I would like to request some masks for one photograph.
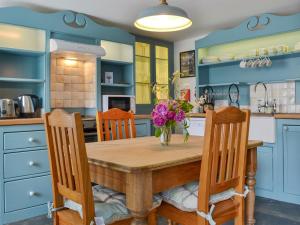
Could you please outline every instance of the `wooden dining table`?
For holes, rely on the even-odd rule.
[[[190,136],[188,143],[184,143],[182,135],[172,135],[172,139],[169,146],[162,146],[157,138],[153,137],[148,137],[101,142],[87,143],[86,146],[90,169],[91,181],[112,189],[126,194],[127,207],[130,209],[133,217],[132,225],[147,225],[147,217],[152,207],[152,195],[174,187],[188,183],[192,181],[199,180],[204,138],[199,136]],[[248,144],[246,182],[250,191],[246,200],[246,225],[255,225],[254,211],[255,203],[255,180],[257,160],[257,147],[262,145],[262,141],[254,141],[250,140]]]

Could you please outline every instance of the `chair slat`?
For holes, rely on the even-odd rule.
[[[118,131],[119,139],[123,139],[123,128],[122,121],[120,118],[118,121],[117,119],[117,123]]]
[[[58,148],[56,138],[56,129],[53,127],[51,127],[51,131],[52,133],[51,135],[53,139],[53,144],[55,159],[54,159],[56,163],[57,176],[59,183],[63,184],[62,177],[62,173],[61,171],[62,169],[60,165],[60,161],[58,152]]]
[[[229,146],[228,160],[226,174],[226,179],[228,179],[232,178],[233,166],[234,161],[235,147],[235,141],[237,129],[235,128],[237,127],[235,123],[233,123],[229,126],[231,127],[230,129]]]
[[[117,140],[117,136],[116,125],[116,121],[114,120],[109,121],[111,122],[110,125],[111,123],[111,128],[112,138],[113,140]]]
[[[220,182],[224,181],[226,173],[226,168],[228,157],[228,146],[229,128],[230,130],[229,124],[224,124],[222,127],[222,136],[221,151],[222,149],[221,158],[220,162],[221,161],[219,174],[219,178],[218,182]]]
[[[214,134],[213,154],[212,171],[211,177],[212,181],[212,185],[213,185],[217,182],[218,176],[218,168],[220,156],[220,148],[221,130],[221,126],[219,125],[215,125]]]
[[[109,128],[110,130],[109,126],[110,128],[109,123],[109,121],[107,120],[105,120],[104,123],[105,137],[106,142],[108,140],[110,140],[110,133]]]
[[[66,128],[62,128],[61,130],[62,136],[62,146],[64,155],[64,159],[66,168],[66,172],[68,187],[69,188],[73,190],[74,190],[75,185],[74,182],[74,178],[73,178],[71,162],[70,156],[69,143],[66,132]]]
[[[59,160],[62,176],[62,183],[63,185],[67,185],[66,166],[65,168],[64,156],[62,147],[61,132],[59,127],[55,127],[56,131],[56,138],[58,149],[57,147],[58,152]]]
[[[72,128],[68,128],[68,132],[69,144],[71,159],[72,173],[74,177],[75,183],[75,187],[77,191],[80,191],[79,179],[78,166],[77,160],[76,157],[75,145],[74,140],[74,136]]]

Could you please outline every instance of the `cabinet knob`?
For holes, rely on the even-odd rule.
[[[30,165],[31,167],[36,165],[37,164],[33,161],[29,161],[28,163],[29,167]]]
[[[37,193],[33,191],[29,191],[28,194],[30,197],[36,196],[37,194]]]
[[[31,143],[35,141],[36,140],[32,137],[31,136],[28,140],[30,143],[31,141]]]
[[[284,126],[284,130],[287,131],[290,129],[286,126]]]

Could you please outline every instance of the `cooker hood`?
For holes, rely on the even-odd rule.
[[[105,50],[101,46],[86,44],[72,42],[56,39],[50,39],[50,52],[51,52],[62,57],[78,57],[82,58],[99,57],[105,56],[106,54]]]

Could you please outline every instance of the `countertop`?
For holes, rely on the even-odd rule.
[[[4,119],[0,120],[0,126],[18,125],[22,125],[39,124],[43,124],[43,119],[41,118],[19,118],[21,119],[17,118],[19,119]]]

